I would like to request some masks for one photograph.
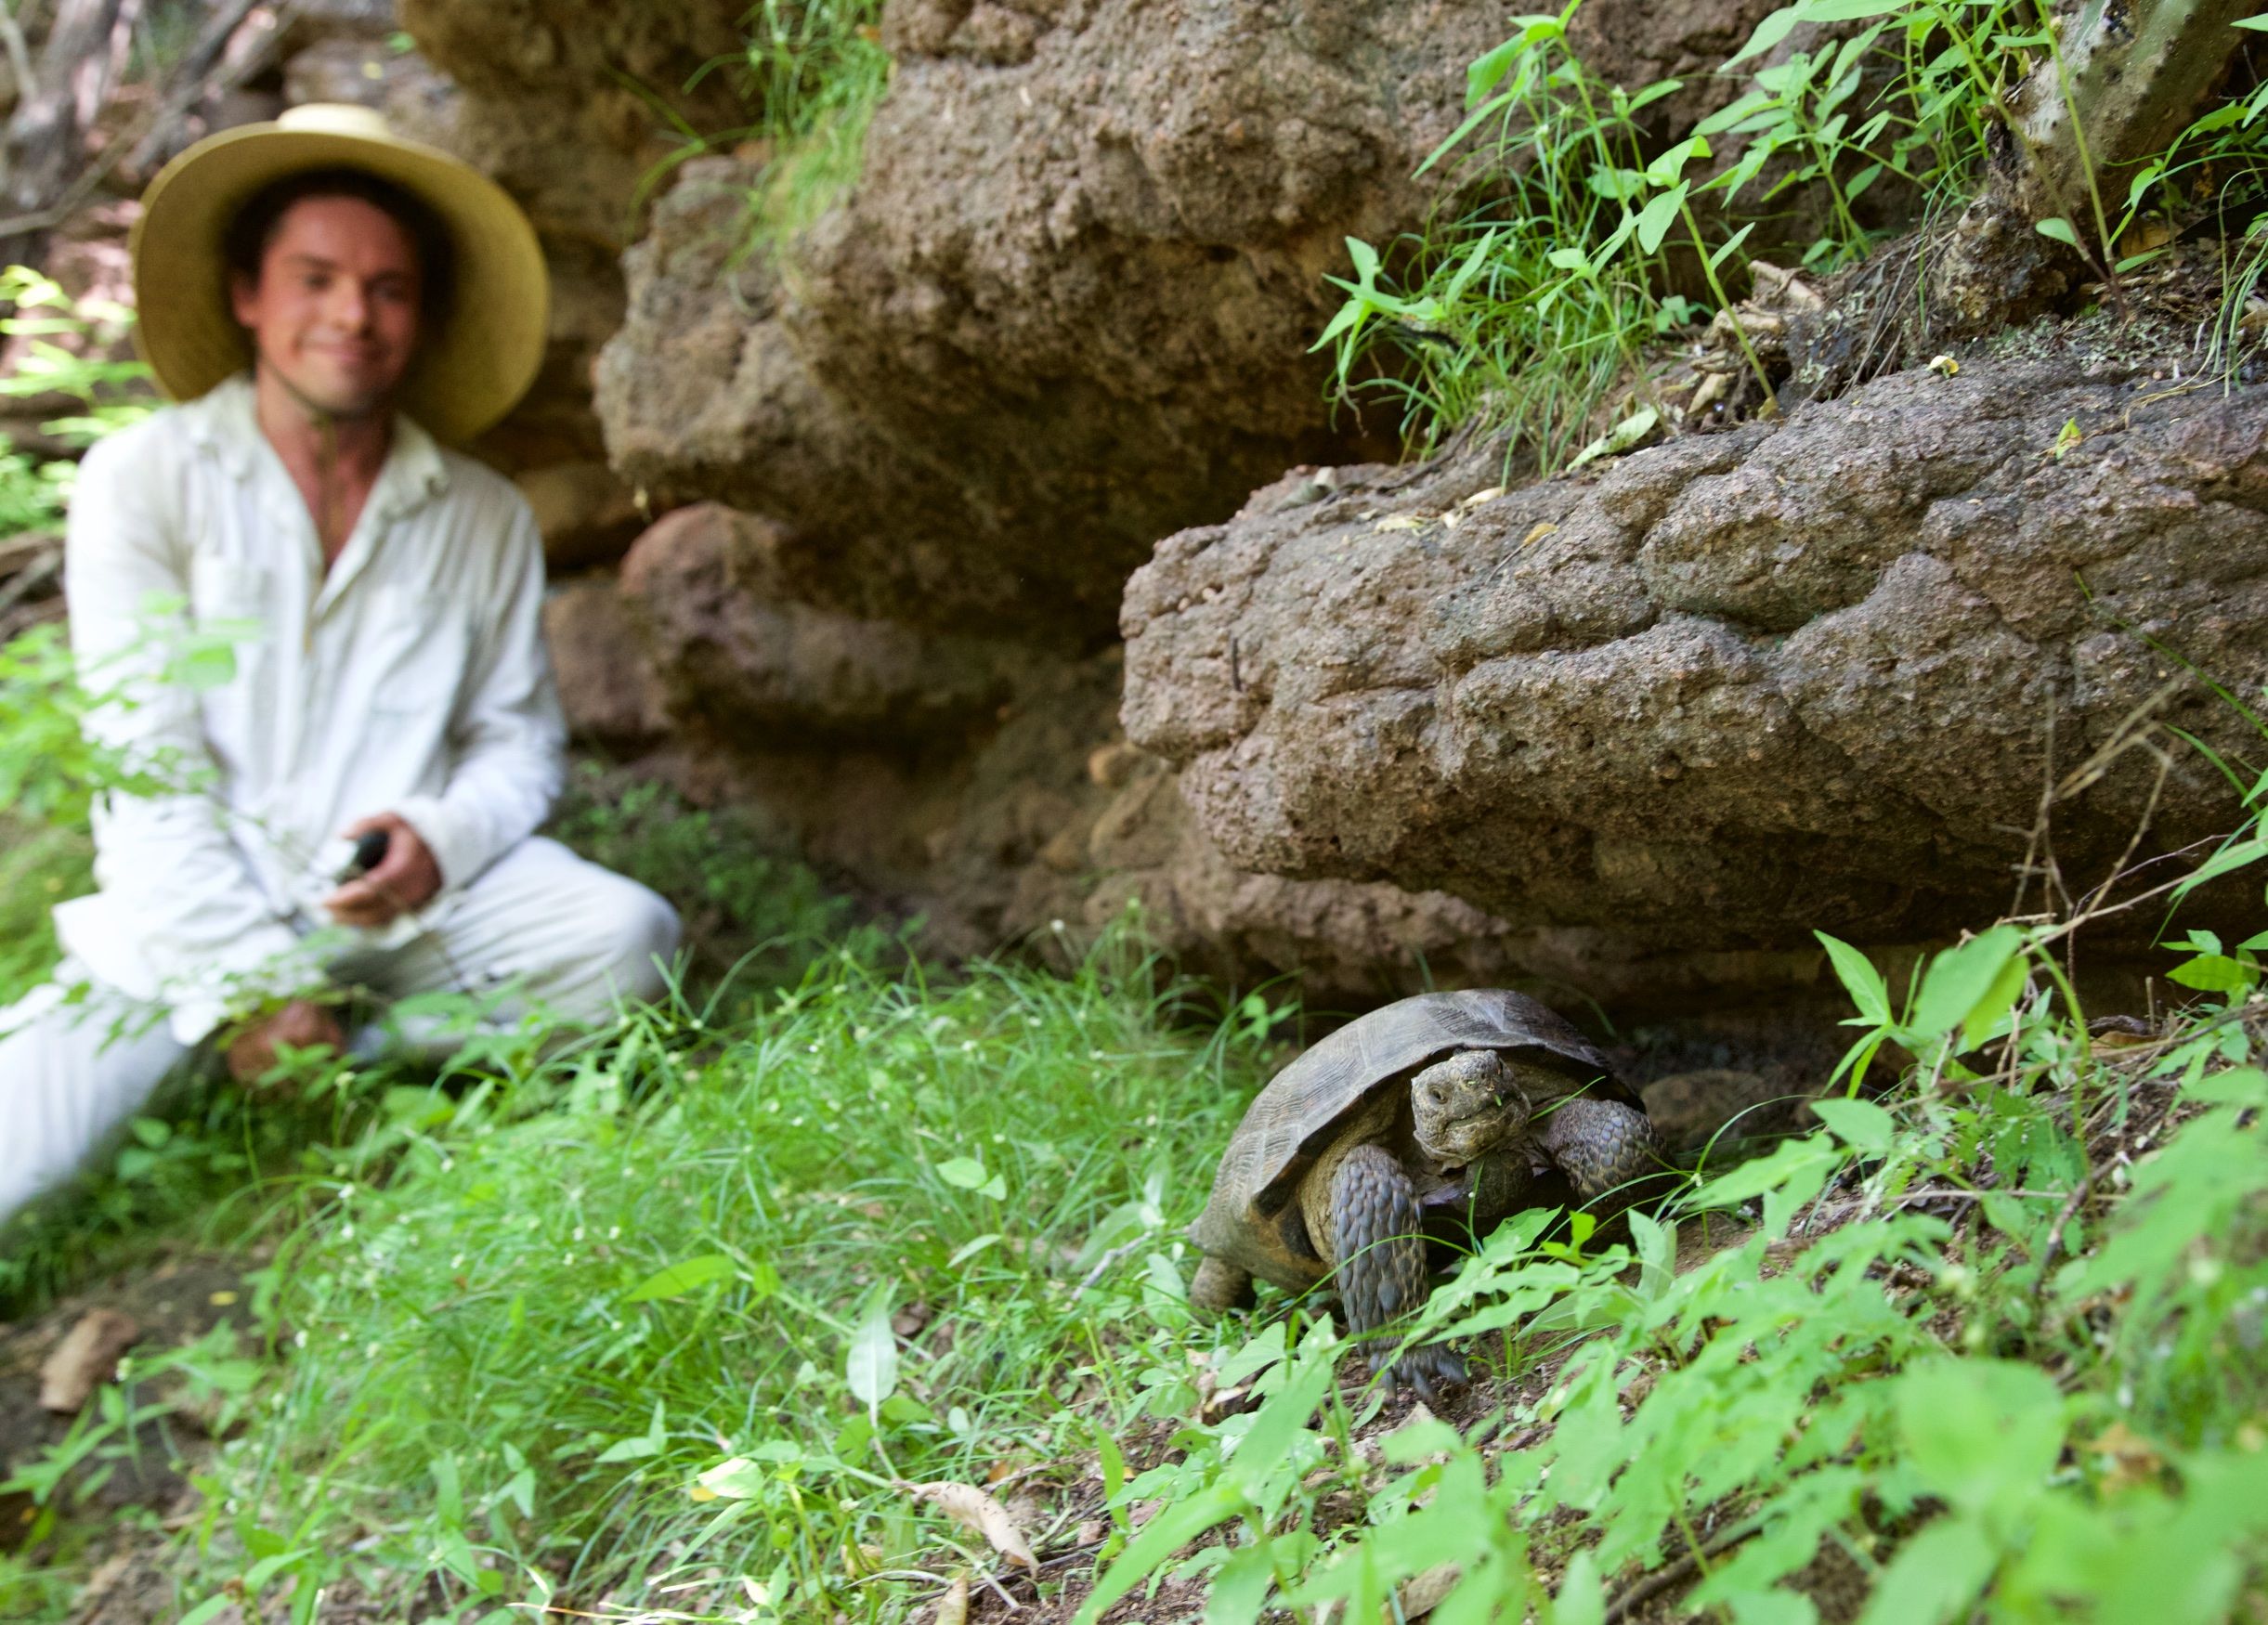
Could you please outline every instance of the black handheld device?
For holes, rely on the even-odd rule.
[[[388,834],[382,828],[365,832],[356,839],[352,858],[337,876],[338,882],[343,884],[361,877],[383,862],[388,849]]]

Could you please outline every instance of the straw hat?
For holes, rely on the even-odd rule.
[[[398,400],[410,416],[440,440],[462,444],[503,417],[532,383],[542,358],[548,318],[549,279],[534,230],[517,204],[491,180],[445,151],[394,135],[380,113],[353,105],[311,103],[286,110],[279,119],[216,132],[175,158],[150,184],[131,238],[139,349],[168,397],[193,399],[251,362],[250,342],[231,313],[222,238],[238,211],[266,185],[302,171],[343,166],[366,171],[413,192],[437,213],[454,244],[454,294],[450,317],[423,337]]]

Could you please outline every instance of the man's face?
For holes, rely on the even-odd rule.
[[[340,418],[360,417],[386,408],[410,364],[419,330],[420,278],[414,245],[403,228],[384,211],[359,198],[319,196],[302,200],[286,211],[263,255],[256,283],[238,275],[232,284],[235,317],[249,332],[259,358],[306,401]]]

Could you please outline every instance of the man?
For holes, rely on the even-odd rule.
[[[140,1107],[168,1070],[218,1036],[238,1079],[269,1072],[281,1047],[347,1044],[329,987],[354,986],[387,998],[439,989],[533,1000],[573,1020],[600,1017],[619,995],[653,995],[678,939],[675,915],[653,893],[533,835],[561,785],[564,727],[541,637],[542,549],[528,507],[508,482],[435,439],[467,440],[506,412],[534,376],[543,344],[548,285],[532,228],[499,188],[448,155],[398,138],[364,109],[307,107],[200,142],[152,181],[133,241],[141,348],[175,405],[94,448],[80,471],[65,553],[73,646],[85,683],[124,696],[87,722],[88,733],[170,786],[163,795],[111,798],[97,810],[97,892],[56,910],[67,962],[54,982],[0,1017],[0,1217],[75,1169]],[[187,641],[231,644],[232,675],[200,691],[169,677]],[[342,881],[351,837],[384,832],[383,861]]]

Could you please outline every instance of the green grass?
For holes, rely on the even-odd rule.
[[[880,42],[880,0],[759,0],[743,15],[744,49],[704,64],[687,84],[688,90],[713,72],[723,75],[749,113],[749,122],[723,132],[699,133],[656,98],[655,108],[677,125],[684,141],[641,183],[638,202],[683,161],[720,147],[736,147],[756,154],[758,176],[749,190],[743,254],[775,258],[848,189],[861,170],[867,127],[890,82],[893,61]]]
[[[1087,1518],[1106,1531],[1048,1578],[1105,1601],[1166,1572],[1211,1590],[1211,1620],[1345,1599],[1365,1618],[1397,1583],[1452,1563],[1466,1577],[1444,1617],[1588,1619],[1698,1545],[1690,1601],[1735,1620],[1807,1619],[1823,1563],[1870,1596],[1866,1619],[2231,1618],[2268,1576],[2268,1368],[2255,1357],[2268,1273],[2268,1085],[2245,1016],[2260,974],[2252,948],[2194,942],[2175,976],[2220,990],[2149,1047],[2097,1052],[2062,991],[2047,929],[2001,927],[1932,960],[1903,999],[1837,944],[1860,1014],[1853,1064],[1893,1041],[1922,1064],[1886,1095],[1822,1101],[1825,1130],[1687,1189],[1614,1245],[1542,1212],[1507,1223],[1435,1298],[1412,1334],[1459,1336],[1507,1385],[1491,1446],[1426,1424],[1372,1444],[1381,1395],[1337,1382],[1347,1349],[1324,1320],[1195,1323],[1182,1296],[1193,1260],[1180,1234],[1247,1090],[1284,1052],[1262,1047],[1278,1010],[1216,1024],[1119,942],[1068,977],[987,964],[950,979],[832,952],[752,1019],[711,1025],[682,1005],[641,1010],[562,1054],[497,1048],[441,1081],[333,1080],[346,1131],[263,1172],[252,1202],[279,1251],[252,1279],[275,1348],[249,1375],[215,1348],[183,1356],[241,1424],[203,1471],[180,1598],[188,1618],[242,1585],[294,1610],[344,1585],[442,1618],[504,1620],[513,1604],[699,1619],[900,1618],[990,1554],[912,1487],[999,1479],[1043,1555],[1073,1547]],[[1252,1408],[1221,1417],[1204,1396],[1248,1385]]]
[[[879,43],[880,0],[763,0],[747,15],[748,49],[735,68],[746,98],[762,110],[755,138],[769,144],[771,154],[749,198],[750,247],[773,253],[804,230],[852,185],[862,166],[866,128],[888,85],[893,61]]]
[[[24,824],[0,813],[0,1008],[12,1003],[47,976],[59,956],[49,912],[54,904],[91,889],[92,844],[84,832],[68,828]]]
[[[246,1254],[266,1346],[251,1358],[219,1339],[144,1358],[60,1450],[18,1472],[44,1506],[32,1555],[0,1566],[0,1607],[58,1620],[99,1540],[66,1468],[115,1462],[158,1384],[184,1384],[223,1443],[195,1468],[202,1512],[176,1540],[180,1616],[206,1620],[241,1590],[300,1619],[324,1596],[364,1594],[406,1616],[496,1622],[541,1602],[609,1618],[897,1619],[996,1556],[915,1486],[997,1482],[1068,1603],[1171,1578],[1225,1625],[1345,1598],[1362,1616],[1420,1572],[1462,1574],[1441,1618],[1596,1618],[1694,1550],[1688,1602],[1737,1621],[1813,1618],[1805,1587],[1857,1586],[1873,1620],[2092,1618],[2249,1618],[2268,1546],[2268,1368],[2255,1357],[2268,1278],[2268,1086],[2249,1022],[2264,944],[2191,933],[2169,978],[2206,996],[2151,1046],[2098,1051],[2062,977],[2055,929],[2001,925],[1929,961],[1901,994],[1852,949],[1828,944],[1858,1013],[1844,1085],[1879,1086],[1883,1053],[1920,1058],[1886,1093],[1821,1101],[1825,1130],[1684,1189],[1614,1243],[1547,1212],[1508,1223],[1437,1294],[1413,1335],[1454,1335],[1504,1385],[1494,1423],[1470,1441],[1434,1424],[1380,1438],[1380,1391],[1338,1383],[1348,1352],[1316,1303],[1206,1326],[1184,1302],[1194,1258],[1181,1234],[1249,1088],[1288,1052],[1269,1040],[1293,1010],[1248,999],[1227,1019],[1118,938],[1068,977],[994,963],[943,975],[845,916],[749,826],[587,775],[563,828],[715,921],[741,994],[688,993],[561,1046],[536,1029],[472,1045],[445,1069],[318,1067],[281,1095],[207,1082],[151,1110],[112,1168],[10,1236],[7,1285],[27,1303],[90,1266],[186,1242]],[[2268,861],[2251,825],[2213,863],[2220,872]],[[1239,1387],[1249,1407],[1223,1415],[1206,1396]]]
[[[1236,1110],[1254,1059],[1182,1024],[1142,963],[1114,974],[1099,959],[1069,978],[988,965],[942,986],[834,955],[754,1024],[716,1031],[683,1011],[645,1010],[592,1044],[483,1091],[387,1091],[388,1177],[306,1179],[293,1194],[305,1216],[263,1280],[262,1316],[289,1335],[254,1426],[222,1449],[200,1539],[206,1584],[288,1551],[271,1583],[309,1587],[363,1569],[381,1589],[425,1573],[466,1606],[554,1597],[586,1607],[689,1581],[670,1605],[693,1613],[746,1603],[744,1576],[794,1617],[887,1618],[905,1607],[908,1584],[858,1572],[919,1566],[938,1543],[897,1481],[983,1480],[996,1462],[1059,1461],[1088,1444],[1095,1416],[1131,1407],[1146,1371],[1178,1364],[1186,1247],[1170,1228]],[[510,1097],[532,1088],[553,1104],[513,1122]],[[901,1344],[888,1320],[919,1304],[921,1321]]]

